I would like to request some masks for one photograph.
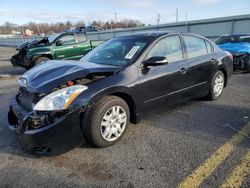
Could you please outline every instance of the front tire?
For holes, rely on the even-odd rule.
[[[42,57],[44,56],[40,57],[39,57],[35,60],[34,65],[35,66],[39,64],[44,61],[50,60],[50,58],[46,57]]]
[[[221,95],[223,91],[225,84],[225,76],[223,72],[221,71],[217,71],[213,77],[212,82],[210,88],[209,96],[208,96],[210,100],[214,100],[218,99]]]
[[[128,105],[124,100],[118,97],[114,96],[105,96],[93,105],[89,112],[86,115],[84,132],[89,142],[100,148],[110,146],[118,142],[123,136],[129,123],[130,114]]]

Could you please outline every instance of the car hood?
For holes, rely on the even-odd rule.
[[[231,52],[233,55],[241,53],[249,53],[250,55],[250,43],[245,42],[233,43],[227,42],[229,43],[226,43],[218,45],[221,49]]]
[[[77,61],[55,60],[50,60],[52,61],[47,61],[36,66],[25,73],[21,76],[18,82],[20,86],[26,87],[28,91],[35,93],[48,93],[60,85],[65,84],[70,80],[72,80],[86,77],[90,73],[113,72],[120,70],[120,67],[108,65]]]
[[[38,40],[35,39],[28,42],[25,42],[19,45],[18,44],[17,50],[22,50],[26,48],[31,48],[35,47],[39,45],[40,46],[45,45],[49,45],[49,42],[47,37],[43,37],[45,38],[40,38],[42,39]]]

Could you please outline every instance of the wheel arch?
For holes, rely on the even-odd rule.
[[[226,67],[220,66],[218,70],[222,72],[223,73],[225,78],[225,82],[224,87],[226,87],[227,86],[228,76],[227,72],[225,68]]]
[[[115,86],[117,87],[113,87],[103,90],[99,88],[95,88],[95,92],[90,89],[89,88],[89,92],[84,92],[77,97],[76,100],[73,101],[71,105],[72,107],[75,105],[79,106],[79,104],[81,104],[80,106],[84,107],[87,110],[84,112],[88,112],[94,104],[102,98],[106,96],[115,96],[119,97],[125,101],[129,107],[130,113],[130,122],[134,124],[138,123],[140,120],[140,103],[136,98],[136,94],[133,94],[133,91],[130,91],[127,87],[121,86]]]
[[[33,57],[33,61],[35,61],[39,58],[42,57],[46,57],[50,59],[53,59],[53,56],[50,54],[41,54]]]
[[[116,92],[108,94],[110,95],[120,97],[122,99],[127,103],[130,111],[130,122],[135,124],[136,122],[137,124],[136,109],[136,104],[134,99],[129,94],[122,92]]]

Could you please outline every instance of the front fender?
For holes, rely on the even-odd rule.
[[[70,108],[79,108],[79,106],[82,110],[82,112],[84,111],[87,116],[89,111],[96,102],[105,96],[112,95],[120,97],[127,102],[128,105],[130,110],[130,122],[135,124],[139,122],[140,120],[142,109],[140,103],[138,99],[135,95],[134,93],[130,92],[129,88],[124,87],[120,86],[116,86],[116,87],[109,88],[101,91],[92,95],[88,95],[87,97],[86,93],[85,93],[77,98],[71,105]]]
[[[82,106],[90,106],[97,101],[103,97],[108,95],[117,94],[123,94],[129,96],[136,104],[136,97],[135,97],[133,92],[131,92],[129,88],[122,86],[113,86],[115,87],[106,88],[108,89],[98,91],[96,92],[92,92],[87,90],[85,91],[76,98],[72,103],[69,108],[78,107],[79,105]]]
[[[35,59],[40,56],[43,56],[44,55],[53,57],[53,55],[50,47],[41,47],[37,48],[29,49],[28,53],[27,54],[27,58],[34,60]]]
[[[78,96],[76,98],[69,107],[80,106],[90,106],[101,98],[105,96],[115,94],[113,95],[122,96],[126,96],[133,100],[133,104],[135,105],[136,109],[136,111],[140,109],[140,105],[142,101],[142,99],[137,91],[138,79],[138,71],[136,66],[132,65],[131,65],[119,72],[100,80],[91,82],[87,84],[88,88],[87,90],[86,90]]]

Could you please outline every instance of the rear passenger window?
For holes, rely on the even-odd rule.
[[[160,56],[167,57],[169,63],[176,61],[184,60],[183,59],[183,57],[182,48],[179,36],[171,36],[162,39],[152,48],[148,54],[147,58],[153,57],[156,56]]]
[[[183,36],[185,43],[187,48],[188,58],[191,58],[204,55],[207,54],[207,49],[204,39],[198,38],[199,37],[189,36]]]
[[[86,40],[86,35],[83,33],[76,33],[76,38],[78,43],[81,43],[86,41],[87,39]]]
[[[211,43],[205,40],[205,42],[207,49],[208,54],[209,53],[213,53],[213,47]]]

